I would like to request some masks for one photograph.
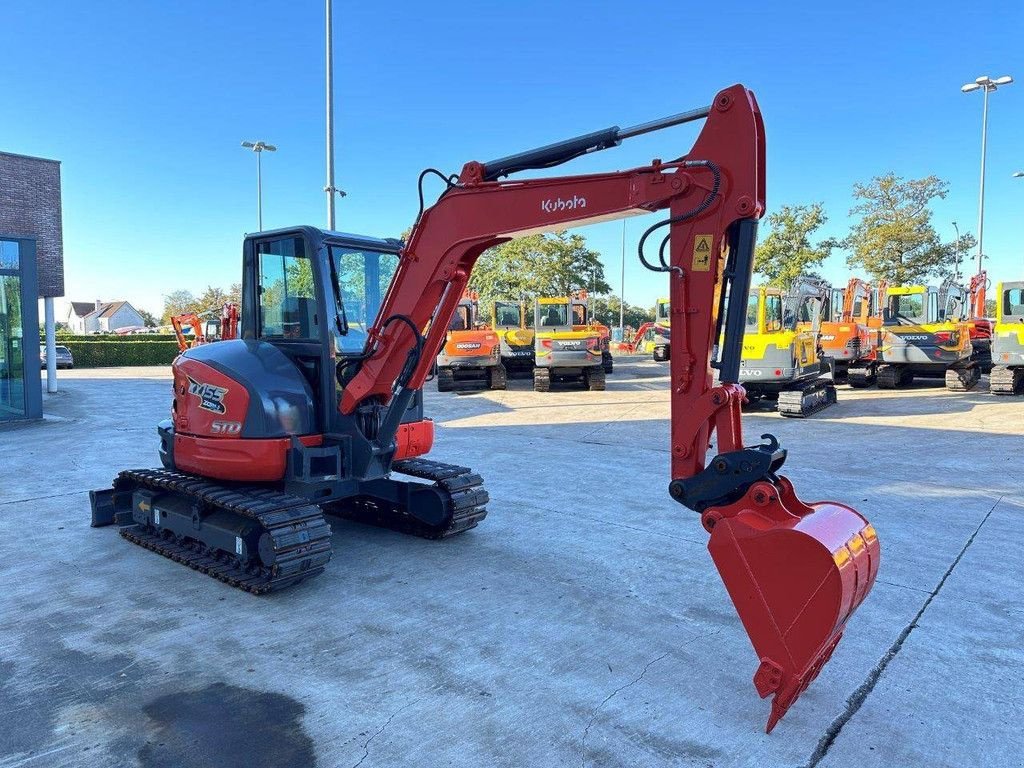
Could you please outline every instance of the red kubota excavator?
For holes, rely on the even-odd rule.
[[[438,175],[447,187],[435,203],[419,213],[407,244],[301,227],[249,235],[243,243],[243,338],[189,348],[174,363],[172,418],[158,425],[164,468],[122,471],[111,488],[92,492],[93,525],[119,524],[124,538],[256,594],[276,590],[320,573],[330,557],[330,529],[323,514],[341,515],[438,539],[473,527],[484,517],[487,494],[471,469],[420,458],[432,445],[433,423],[423,417],[421,392],[476,261],[483,251],[525,233],[551,231],[665,209],[669,216],[646,230],[638,246],[645,267],[669,275],[672,312],[670,497],[700,514],[712,556],[760,661],[753,681],[762,698],[773,694],[769,731],[828,661],[849,619],[872,587],[879,564],[879,542],[871,525],[853,508],[836,502],[803,503],[780,471],[787,454],[772,435],[745,446],[740,423],[744,391],[738,380],[757,225],[765,204],[765,144],[761,117],[753,94],[738,84],[719,93],[711,105],[627,129],[612,128],[486,163],[468,162],[457,177],[429,169],[419,176]],[[707,118],[692,150],[679,158],[619,172],[510,181],[500,179],[523,170],[548,168],[644,133]],[[656,235],[661,241],[654,257],[644,246]],[[714,438],[717,454],[707,458]]]

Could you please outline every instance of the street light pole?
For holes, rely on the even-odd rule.
[[[333,75],[333,0],[326,0],[325,13],[326,65],[326,161],[327,168],[326,183],[324,190],[327,196],[327,226],[329,230],[336,230],[336,221],[335,196],[345,197],[346,193],[335,186],[334,122]]]
[[[1009,75],[993,79],[988,76],[980,76],[972,83],[964,84],[961,89],[963,93],[968,93],[980,89],[983,93],[983,111],[979,200],[978,223],[978,248],[977,257],[978,261],[977,270],[979,274],[983,271],[983,260],[984,256],[983,245],[984,210],[986,165],[987,145],[987,122],[989,93],[997,90],[999,86],[1009,85],[1014,81]]]
[[[264,151],[273,152],[277,150],[276,146],[267,143],[263,141],[249,142],[251,141],[242,141],[241,146],[252,150],[256,154],[257,160],[257,200],[258,222],[258,231],[263,231],[262,212],[262,190],[261,167],[261,156]]]
[[[955,252],[955,279],[959,282],[960,276],[960,235],[957,222],[953,220],[952,225],[956,231]]]

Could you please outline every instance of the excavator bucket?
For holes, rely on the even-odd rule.
[[[874,529],[862,515],[848,506],[829,502],[806,504],[798,500],[787,478],[756,483],[741,501],[727,508],[708,509],[703,520],[711,535],[708,548],[761,663],[754,677],[754,685],[762,698],[775,694],[766,728],[769,733],[829,659],[841,637],[847,622],[871,589],[878,571],[880,548]]]

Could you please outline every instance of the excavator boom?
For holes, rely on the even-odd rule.
[[[663,210],[668,217],[650,227],[639,241],[640,259],[647,268],[669,275],[671,336],[671,497],[699,513],[710,536],[709,549],[761,662],[753,680],[760,696],[774,695],[769,731],[829,659],[849,619],[874,584],[880,549],[872,526],[854,509],[831,501],[805,505],[779,471],[787,455],[772,436],[753,448],[743,445],[740,407],[745,395],[738,378],[758,219],[765,211],[765,140],[760,112],[753,94],[738,84],[719,93],[710,106],[628,129],[609,129],[486,163],[468,162],[457,179],[447,176],[444,194],[417,218],[355,374],[345,382],[338,407],[343,414],[374,412],[376,451],[387,453],[409,400],[423,385],[475,263],[484,250],[517,237]],[[632,136],[706,117],[705,124],[691,150],[676,159],[619,172],[498,182],[499,178],[524,170],[551,167],[586,153],[613,147]],[[722,337],[718,358],[712,361],[712,346]],[[712,437],[718,454],[707,460]],[[661,246],[644,247],[655,235]]]

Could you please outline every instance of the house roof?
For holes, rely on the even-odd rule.
[[[126,301],[115,301],[113,302],[101,302],[98,309],[95,302],[71,302],[72,311],[76,315],[81,318],[94,315],[99,318],[110,318],[120,309],[129,303]]]
[[[97,310],[94,302],[71,302],[72,311],[79,317],[84,317]]]
[[[101,306],[101,310],[100,318],[110,318],[122,307],[128,302],[124,301],[118,301],[104,304]]]

